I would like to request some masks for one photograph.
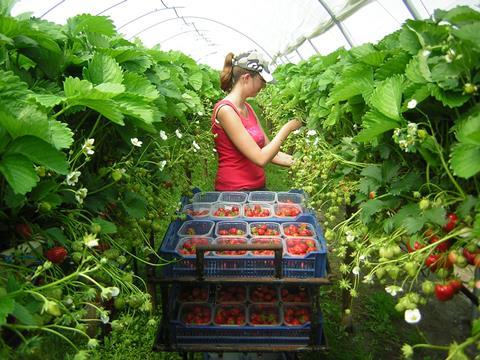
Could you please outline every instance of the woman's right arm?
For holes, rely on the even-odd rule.
[[[262,148],[259,147],[242,124],[241,120],[233,109],[229,106],[222,106],[218,111],[216,116],[222,127],[231,141],[242,154],[255,164],[262,167],[266,166],[278,153],[282,144],[290,133],[302,126],[301,122],[297,120],[292,120],[285,124],[271,141]]]

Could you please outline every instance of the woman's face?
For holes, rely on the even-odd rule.
[[[266,85],[266,83],[262,77],[258,74],[252,74],[254,75],[249,75],[249,80],[247,83],[252,94],[251,96],[253,97],[257,95]]]

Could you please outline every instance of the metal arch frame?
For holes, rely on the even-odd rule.
[[[202,30],[195,29],[193,30],[189,30],[181,32],[162,40],[160,40],[160,44],[161,44],[174,38],[178,36],[180,36],[187,33],[203,31],[201,32],[209,32],[209,30],[205,30],[201,29]]]
[[[418,11],[413,3],[409,0],[402,0],[402,1],[409,12],[415,20],[419,19],[423,18],[422,17]]]
[[[325,2],[324,0],[318,0],[318,1],[327,12],[330,16],[335,25],[337,26],[347,42],[350,46],[350,47],[354,47],[354,43],[343,24],[337,19],[335,15],[330,8]]]
[[[273,61],[273,58],[267,50],[256,41],[252,38],[246,34],[231,26],[210,18],[195,16],[177,16],[179,17],[170,18],[151,25],[143,29],[132,36],[128,39],[131,39],[152,28],[167,22],[170,21],[179,19],[185,21],[185,19],[199,19],[208,21],[213,22],[220,25],[228,28],[234,31],[243,36],[253,43],[259,48]]]
[[[176,8],[174,7],[167,7],[163,8],[157,8],[153,10],[147,12],[141,15],[140,15],[133,19],[128,21],[122,25],[117,28],[117,30],[119,30],[132,23],[144,17],[157,12],[165,10],[174,10],[176,13]]]

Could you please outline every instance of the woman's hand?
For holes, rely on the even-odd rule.
[[[292,119],[294,120],[290,120],[286,125],[290,130],[290,132],[292,132],[298,129],[303,125],[301,121],[296,119]]]

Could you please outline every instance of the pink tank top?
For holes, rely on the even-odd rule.
[[[262,188],[265,186],[265,172],[263,168],[256,165],[247,158],[237,149],[223,129],[216,121],[217,108],[222,105],[230,106],[234,110],[241,120],[243,125],[261,149],[265,144],[265,138],[262,130],[258,124],[253,108],[247,103],[248,117],[243,117],[234,104],[227,100],[221,100],[214,107],[212,118],[212,132],[217,135],[215,139],[215,144],[218,157],[218,168],[215,183],[215,189],[218,191],[228,191],[251,190]]]

